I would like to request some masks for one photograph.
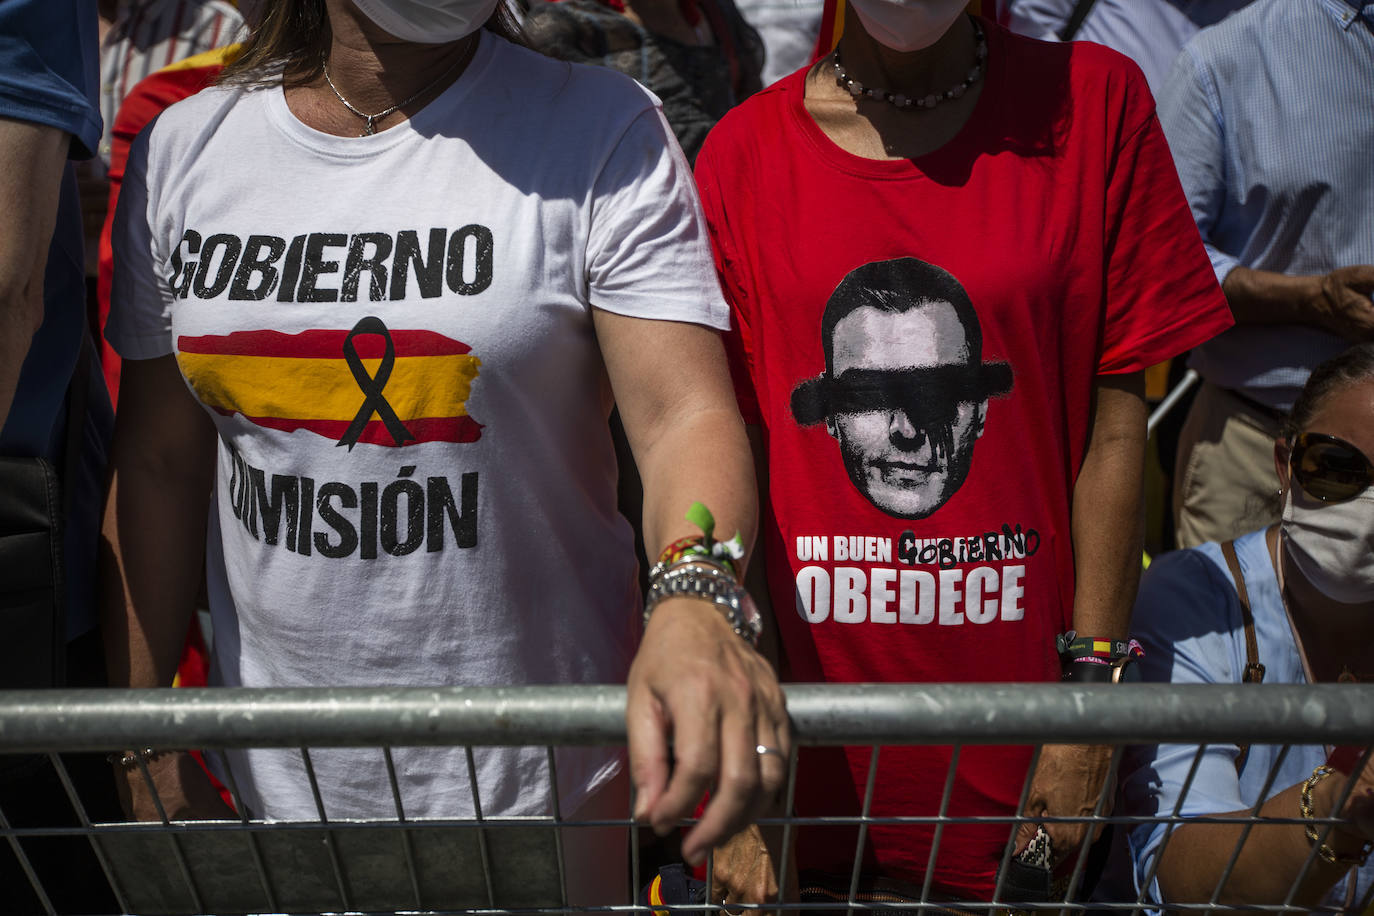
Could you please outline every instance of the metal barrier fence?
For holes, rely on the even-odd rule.
[[[453,822],[406,819],[392,764],[392,747],[464,746],[500,746],[546,746],[551,769],[556,746],[624,744],[623,687],[542,687],[538,688],[90,690],[0,692],[0,755],[45,754],[61,776],[80,826],[59,828],[15,827],[0,810],[0,839],[14,851],[47,913],[54,910],[20,843],[37,837],[76,836],[90,843],[125,913],[544,913],[581,911],[567,904],[563,828],[618,824],[631,833],[630,890],[640,888],[650,877],[639,873],[638,831],[629,818],[582,824],[560,818],[555,777],[552,817],[481,818]],[[926,886],[919,900],[877,904],[856,896],[865,831],[876,825],[912,824],[936,831],[968,822],[1004,824],[1008,835],[1004,871],[1020,816],[961,818],[948,815],[954,762],[966,745],[1021,745],[1063,743],[1132,744],[1365,745],[1374,740],[1374,686],[1015,685],[794,685],[786,689],[797,745],[945,745],[954,749],[939,814],[920,817],[871,817],[871,780],[861,811],[849,818],[802,819],[790,815],[797,756],[792,759],[786,816],[765,821],[782,829],[784,849],[790,849],[796,827],[819,823],[857,826],[859,838],[848,899],[838,904],[786,901],[788,910],[1008,912],[1000,890],[984,903],[941,901]],[[91,823],[57,754],[133,748],[295,748],[301,751],[318,801],[310,759],[312,748],[379,747],[389,775],[397,816],[379,821],[330,820],[321,805],[315,821],[282,823],[253,820],[137,824]],[[1016,910],[1129,912],[1140,908],[1141,898],[1085,903],[1076,900],[1087,856],[1085,842],[1062,898],[1043,904],[1016,904]],[[1109,814],[1105,796],[1091,817],[1060,819],[1128,827],[1143,823],[1181,824],[1177,809],[1146,818]],[[1175,911],[1220,910],[1219,893],[1236,862],[1235,854],[1210,900],[1170,904]],[[1307,912],[1293,903],[1297,880],[1287,898],[1240,909],[1268,912]],[[1256,804],[1239,842],[1259,823],[1301,823],[1300,818],[1260,818]],[[671,910],[718,912],[709,902],[666,907]],[[627,904],[593,909],[647,913],[645,907]],[[1325,839],[1335,820],[1315,820]]]

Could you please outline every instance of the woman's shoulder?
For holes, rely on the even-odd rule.
[[[193,94],[172,103],[163,112],[162,119],[169,125],[175,124],[181,126],[193,125],[219,111],[228,109],[240,104],[249,104],[264,99],[267,93],[278,89],[278,83],[274,82],[256,84],[224,83],[213,83]]]
[[[1166,592],[1193,591],[1205,593],[1229,584],[1219,543],[1212,542],[1195,547],[1180,549],[1164,553],[1153,559],[1141,580],[1140,596],[1142,600],[1155,592]]]
[[[594,117],[607,114],[635,117],[644,111],[659,106],[659,101],[652,93],[630,77],[611,68],[556,59],[530,47],[520,46],[494,35],[488,35],[495,70],[513,96],[573,117]]]
[[[987,30],[993,51],[1000,50],[1018,65],[1039,65],[1035,69],[1054,71],[1068,67],[1080,78],[1085,80],[1120,74],[1128,79],[1144,78],[1139,66],[1128,56],[1104,45],[1089,41],[1058,42],[1044,40],[1016,33],[1006,27],[983,20],[982,25]]]
[[[1132,128],[1154,113],[1154,101],[1142,70],[1130,57],[1106,46],[1090,41],[1051,42],[1016,34],[996,24],[984,23],[989,35],[990,55],[1003,54],[1009,78],[1003,82],[1011,91],[1030,97],[1071,102],[1075,115],[1103,113],[1109,118],[1117,114]]]
[[[227,117],[240,106],[262,104],[273,87],[249,87],[233,84],[209,86],[169,105],[153,118],[139,135],[136,144],[146,144],[151,158],[160,157],[175,164],[181,162],[183,155],[204,146],[204,140],[218,131]]]
[[[1178,640],[1191,635],[1229,631],[1233,605],[1239,602],[1218,543],[1208,543],[1196,547],[1172,551],[1156,557],[1142,576],[1133,612],[1133,631],[1147,634],[1156,639]]]
[[[1141,670],[1149,681],[1207,681],[1230,682],[1240,679],[1235,670],[1239,640],[1243,638],[1239,598],[1220,544],[1215,542],[1167,553],[1155,559],[1143,575],[1132,615],[1131,631],[1146,647],[1146,658]],[[1254,568],[1255,556],[1264,550],[1264,529],[1237,538],[1235,542],[1242,566]]]

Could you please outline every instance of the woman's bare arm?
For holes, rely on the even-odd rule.
[[[112,474],[103,517],[100,566],[101,619],[110,685],[117,687],[158,687],[171,686],[203,574],[206,526],[214,468],[216,435],[212,422],[184,384],[173,355],[153,360],[125,360],[121,378],[120,404],[110,462]],[[160,756],[149,766],[169,818],[231,815],[199,767],[187,754]],[[157,810],[137,768],[117,779],[127,811],[140,820],[157,819]]]
[[[683,838],[683,855],[691,862],[701,861],[709,849],[745,826],[778,790],[786,774],[783,759],[755,753],[759,743],[787,752],[790,746],[782,695],[770,665],[731,630],[717,608],[693,598],[663,601],[652,616],[630,674],[628,716],[632,775],[638,798],[636,813],[664,832],[691,811],[709,788],[713,796],[699,824]],[[747,548],[754,542],[757,516],[757,494],[750,449],[735,402],[721,342],[715,331],[691,324],[630,318],[599,310],[594,317],[603,356],[644,485],[644,540],[651,559],[672,540],[695,532],[684,516],[693,502],[700,501],[712,510],[722,539],[738,530]],[[675,762],[669,779],[668,738],[671,733]]]
[[[1234,868],[1218,899],[1223,904],[1233,905],[1284,902],[1312,849],[1302,824],[1265,824],[1252,828]],[[1157,873],[1163,902],[1204,903],[1211,899],[1221,876],[1243,835],[1243,824],[1192,823],[1177,827],[1164,848]],[[1307,872],[1293,903],[1303,907],[1317,905],[1350,867],[1330,864],[1318,858]],[[1298,818],[1302,783],[1284,789],[1260,806],[1260,818]],[[1333,810],[1347,779],[1334,773],[1317,784],[1313,791],[1314,816],[1325,817]],[[1332,831],[1325,843],[1339,855],[1356,855],[1364,844],[1360,836],[1347,827]],[[1351,799],[1358,799],[1370,784],[1369,773],[1355,788]],[[1217,816],[1250,818],[1251,809]]]

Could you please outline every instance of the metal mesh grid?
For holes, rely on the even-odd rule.
[[[573,821],[561,813],[554,749],[559,746],[624,744],[624,689],[612,687],[0,692],[0,754],[44,754],[62,782],[79,824],[72,827],[15,827],[0,809],[0,836],[15,854],[47,913],[55,912],[19,841],[39,836],[77,836],[89,841],[124,912],[150,914],[215,913],[457,913],[648,912],[630,903],[570,906],[566,854],[583,828],[622,827],[629,835],[630,865],[624,899],[632,900],[651,876],[640,872],[639,831],[626,808],[623,818]],[[873,748],[863,802],[852,817],[803,818],[792,815],[798,755],[791,757],[785,816],[759,822],[782,830],[784,862],[800,827],[848,827],[858,832],[847,899],[836,903],[777,899],[787,910],[859,913],[882,909],[933,912],[1137,911],[1144,896],[1087,903],[1076,900],[1088,864],[1089,842],[1066,854],[1075,863],[1060,896],[1048,903],[1008,905],[1001,879],[989,901],[941,900],[931,884],[941,838],[959,824],[1002,825],[1008,834],[1000,871],[1004,877],[1021,816],[961,817],[949,814],[956,766],[968,745],[1033,745],[1032,769],[1044,743],[1116,744],[1167,743],[1199,745],[1175,809],[1144,818],[1111,814],[1105,789],[1092,816],[1051,820],[1128,828],[1145,823],[1165,824],[1165,841],[1185,821],[1239,824],[1239,842],[1210,899],[1170,903],[1173,911],[1310,912],[1293,903],[1298,885],[1316,862],[1315,846],[1286,899],[1241,907],[1222,906],[1221,894],[1250,832],[1262,824],[1304,823],[1296,810],[1291,818],[1260,817],[1257,804],[1247,817],[1182,818],[1179,814],[1206,745],[1223,742],[1282,745],[1260,798],[1270,796],[1279,768],[1291,746],[1366,744],[1374,738],[1374,687],[1354,685],[1283,686],[1051,685],[794,685],[786,691],[798,746],[866,745]],[[297,748],[319,816],[305,822],[169,821],[159,805],[161,824],[91,823],[58,754],[131,748]],[[461,820],[408,819],[391,748],[420,745],[464,746],[475,817]],[[471,749],[491,745],[543,746],[553,805],[548,817],[484,818]],[[367,821],[330,818],[316,780],[310,751],[326,747],[373,747],[386,777],[395,816]],[[874,817],[870,805],[884,747],[917,744],[951,747],[939,811],[931,816]],[[929,867],[920,893],[908,902],[872,902],[859,895],[861,862],[869,829],[876,826],[934,830]],[[661,906],[683,912],[721,911],[720,904]],[[1312,820],[1325,843],[1335,819]],[[1363,913],[1374,901],[1363,898],[1353,908]],[[227,785],[242,813],[238,785]],[[734,913],[763,908],[731,903]],[[1022,808],[1030,791],[1028,778],[1021,791]]]

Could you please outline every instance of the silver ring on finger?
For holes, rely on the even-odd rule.
[[[759,743],[756,746],[755,750],[757,755],[761,757],[766,756],[775,756],[785,761],[786,755],[780,749]]]

